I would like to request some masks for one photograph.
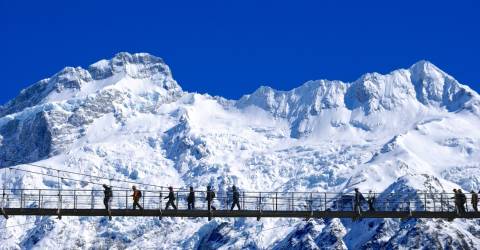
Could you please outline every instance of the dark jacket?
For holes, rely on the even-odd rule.
[[[170,191],[167,197],[163,198],[166,199],[168,199],[170,201],[174,201],[175,200],[175,196],[173,191]]]
[[[362,194],[363,193],[361,193],[357,191],[355,193],[355,202],[359,204],[364,200],[365,200]]]
[[[191,190],[187,198],[187,202],[191,203],[194,202],[195,198],[195,193],[192,191]]]
[[[113,197],[113,195],[112,188],[110,187],[105,187],[104,192],[104,197],[108,199]]]
[[[467,200],[466,195],[463,193],[458,193],[459,197],[460,204],[465,204]]]
[[[477,204],[478,202],[478,194],[474,193],[472,193],[471,202],[473,204]]]
[[[211,190],[207,191],[207,193],[206,200],[211,202],[215,197],[215,192],[212,190]]]
[[[236,190],[234,191],[233,192],[233,201],[235,202],[239,201],[240,195],[238,191]]]

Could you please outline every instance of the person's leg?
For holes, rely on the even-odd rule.
[[[360,213],[359,205],[356,203],[355,202],[354,208],[354,212],[358,214]]]
[[[236,202],[238,209],[239,210],[241,210],[240,206],[239,201]]]
[[[106,210],[109,210],[108,205],[108,199],[104,198],[103,202]]]
[[[177,208],[174,202],[172,200],[172,204],[171,202],[173,208],[176,210],[177,210]]]
[[[231,211],[233,211],[235,204],[235,202],[233,202],[231,206],[230,212]]]
[[[143,207],[139,204],[139,200],[134,200],[134,210],[136,206],[138,206],[140,210],[141,208],[143,211]]]

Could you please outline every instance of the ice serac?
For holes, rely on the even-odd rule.
[[[78,182],[65,179],[61,184],[63,189],[99,189],[97,182],[108,182],[116,187],[129,188],[132,182],[186,188],[190,186],[201,192],[210,184],[217,192],[217,197],[231,195],[231,187],[234,183],[241,192],[256,191],[284,192],[288,191],[341,193],[347,196],[356,187],[365,192],[377,191],[377,200],[410,198],[418,201],[411,205],[422,208],[425,195],[460,188],[468,191],[480,189],[480,131],[479,98],[477,93],[428,62],[421,61],[406,69],[395,70],[387,74],[369,73],[352,82],[322,80],[310,81],[292,90],[281,91],[265,86],[239,100],[228,100],[203,94],[184,92],[173,78],[169,68],[162,59],[143,53],[136,54],[120,53],[109,60],[101,60],[85,69],[68,67],[51,77],[34,84],[0,109],[0,166],[42,171],[31,166],[19,166],[17,161],[105,177],[100,179],[61,173],[64,177],[82,180]],[[183,249],[378,249],[441,248],[480,249],[480,225],[476,221],[457,219],[452,223],[441,220],[352,219],[274,219],[216,218],[210,222],[203,218],[131,218],[64,218],[60,221],[49,217],[16,217],[6,221],[0,218],[0,245],[10,249],[162,249],[175,247]],[[18,171],[0,171],[0,180],[6,187],[25,188],[58,189],[57,179]],[[392,204],[394,209],[405,209],[405,203]],[[184,197],[177,198],[180,208],[185,208]],[[197,197],[196,207],[203,205],[204,197]],[[224,209],[229,205],[215,201],[217,208]],[[149,195],[148,186],[138,185]],[[295,203],[298,210],[307,206]],[[99,197],[96,206],[103,206]]]

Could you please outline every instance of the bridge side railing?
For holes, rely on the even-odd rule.
[[[354,194],[319,192],[240,192],[240,205],[242,210],[285,211],[354,211]],[[100,209],[104,208],[103,190],[63,190],[41,189],[15,189],[13,190],[5,190],[2,200],[2,205],[6,208],[85,209]],[[418,211],[451,212],[456,211],[453,199],[454,194],[444,193],[415,193],[413,194],[393,194],[389,195],[375,194],[376,199],[373,204],[375,211]],[[168,191],[144,190],[139,203],[146,209],[154,209],[163,210],[166,206]],[[112,209],[132,209],[133,201],[131,195],[131,190],[113,190],[113,197],[109,204]],[[233,201],[231,193],[225,192],[218,194],[212,204],[218,209],[230,209]],[[178,209],[187,209],[187,201],[188,191],[175,191],[176,200],[174,202]],[[205,191],[195,191],[195,209],[207,210],[207,205]],[[361,207],[364,212],[369,209],[367,201],[361,201]],[[368,193],[363,195],[368,198]],[[466,204],[471,204],[469,199]]]

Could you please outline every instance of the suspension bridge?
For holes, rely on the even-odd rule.
[[[216,210],[209,208],[206,201],[207,191],[195,191],[195,209],[187,209],[187,202],[188,190],[174,189],[176,209],[166,209],[166,198],[169,192],[166,187],[149,184],[108,178],[32,164],[21,165],[40,168],[46,171],[35,171],[27,169],[8,167],[9,171],[19,171],[32,174],[44,175],[57,179],[57,188],[47,189],[20,189],[10,188],[4,183],[0,200],[0,212],[6,219],[10,216],[79,216],[127,216],[164,217],[204,217],[210,219],[217,217],[250,217],[259,219],[264,217],[275,218],[426,218],[442,218],[451,220],[455,218],[480,219],[480,213],[472,210],[463,212],[459,212],[454,202],[454,193],[417,192],[413,193],[395,193],[385,194],[374,193],[362,194],[366,197],[375,197],[371,207],[364,201],[360,202],[359,206],[355,206],[355,197],[353,193],[307,192],[240,192],[240,209],[229,210],[233,200],[232,194],[227,191],[218,192],[217,196],[212,203]],[[142,190],[142,196],[139,202],[144,209],[133,209],[132,191],[123,187],[113,186],[113,196],[109,203],[109,210],[105,209],[103,189],[62,189],[62,182],[66,180],[84,182],[101,186],[103,183],[72,178],[71,175],[78,175],[86,177],[114,181],[151,188]],[[470,204],[469,198],[466,204]]]
[[[214,217],[253,217],[259,219],[263,217],[277,218],[281,217],[298,218],[396,218],[441,218],[450,219],[457,218],[476,219],[480,218],[480,213],[474,211],[459,213],[456,209],[451,198],[454,194],[438,193],[417,193],[410,198],[400,195],[391,195],[375,194],[377,198],[373,204],[374,211],[370,210],[365,202],[360,204],[362,211],[355,211],[354,194],[316,192],[241,192],[240,199],[241,209],[230,211],[232,200],[230,195],[216,197],[212,204],[216,209],[209,209],[205,200],[206,192],[200,191],[194,192],[197,198],[194,209],[187,209],[187,201],[188,191],[175,191],[177,209],[165,209],[165,199],[168,195],[168,191],[144,190],[140,202],[143,209],[132,209],[133,203],[130,190],[113,190],[113,196],[110,202],[110,212],[105,209],[103,201],[103,190],[66,190],[36,189],[13,189],[3,191],[1,211],[5,217],[12,216],[109,216],[132,216],[175,217],[205,217],[210,219]]]

